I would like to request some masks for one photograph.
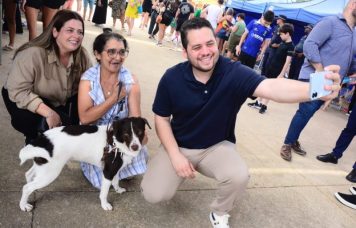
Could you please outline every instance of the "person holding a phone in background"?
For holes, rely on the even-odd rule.
[[[356,52],[356,34],[355,30],[356,22],[356,0],[350,0],[344,9],[344,10],[342,15],[332,16],[326,17],[317,23],[305,41],[303,49],[306,60],[303,65],[299,75],[299,80],[302,81],[308,82],[312,73],[324,71],[324,67],[328,65],[335,64],[340,66],[340,75],[343,77],[353,72],[349,72],[349,70],[355,68],[351,66],[356,63],[352,61],[353,57]],[[323,100],[315,100],[311,101],[305,102],[299,104],[299,108],[291,121],[283,146],[281,147],[280,154],[283,159],[290,162],[292,158],[292,150],[298,154],[303,156],[307,153],[301,146],[298,140],[302,131],[314,114],[324,104],[326,107],[329,102],[329,100],[325,105]]]

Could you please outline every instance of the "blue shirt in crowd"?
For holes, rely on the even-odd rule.
[[[355,73],[353,72],[349,72],[350,68],[355,69],[352,65],[356,64],[356,62],[353,62],[353,57],[356,52],[356,35],[355,28],[351,29],[347,24],[342,15],[332,16],[323,18],[320,22],[318,22],[304,42],[303,51],[306,58],[299,75],[299,79],[305,79],[309,80],[310,74],[316,72],[310,62],[315,63],[321,63],[324,67],[332,64],[340,65],[340,74],[342,78],[349,73]]]
[[[280,44],[282,41],[282,39],[281,39],[279,31],[280,28],[277,24],[274,28],[272,35],[272,36],[269,47],[275,49],[279,48],[277,46],[277,48],[275,47],[270,46],[273,44]]]
[[[241,106],[247,98],[252,96],[259,83],[265,79],[251,69],[243,65],[239,62],[231,62],[230,60],[220,56],[212,75],[208,82],[204,84],[196,80],[193,74],[191,64],[188,62],[181,63],[167,70],[161,79],[159,83],[153,106],[153,112],[158,115],[164,117],[171,117],[171,124],[174,136],[179,146],[190,149],[204,149],[225,140],[235,143],[235,128],[236,116]]]
[[[267,27],[261,24],[260,20],[253,20],[247,25],[246,29],[248,32],[248,34],[243,44],[242,49],[243,52],[253,57],[257,57],[257,55],[260,50],[262,44],[265,39],[270,39],[272,36],[272,28],[269,26]]]

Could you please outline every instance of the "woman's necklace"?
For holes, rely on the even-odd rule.
[[[101,80],[101,85],[103,92],[104,96],[107,97],[111,96],[114,88],[113,84],[114,85],[116,83],[117,79],[112,80],[102,81]]]

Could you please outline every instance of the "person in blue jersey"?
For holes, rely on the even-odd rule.
[[[239,57],[240,62],[248,67],[253,68],[256,62],[261,60],[267,47],[268,47],[270,40],[272,36],[272,30],[271,26],[270,26],[274,19],[274,15],[273,11],[267,10],[262,16],[259,20],[253,20],[249,23],[245,29],[245,31],[241,37],[239,44],[236,48],[236,53]]]
[[[292,41],[292,37],[294,32],[294,26],[288,23],[284,23],[281,27],[278,32],[279,36],[280,36],[282,41],[279,45],[276,51],[272,54],[272,58],[268,60],[269,62],[264,76],[268,78],[283,78],[288,71],[289,66],[291,61],[294,48],[294,45]],[[263,98],[259,98],[259,101],[254,102],[246,104],[250,107],[258,109],[260,114],[264,114],[267,110],[267,105],[270,100]]]
[[[159,83],[153,105],[153,109],[157,134],[162,144],[155,155],[149,160],[147,170],[142,180],[141,187],[144,198],[151,203],[156,203],[169,200],[173,197],[181,184],[187,179],[193,179],[197,172],[214,179],[218,182],[218,188],[210,206],[211,212],[209,216],[213,227],[225,228],[229,226],[229,213],[242,197],[249,179],[248,166],[236,150],[235,126],[237,114],[248,97],[262,97],[279,102],[294,102],[309,100],[309,83],[281,78],[277,79],[267,79],[239,62],[234,62],[220,55],[212,26],[209,21],[203,18],[193,18],[183,23],[181,30],[181,37],[183,49],[183,54],[188,60],[172,67],[165,72]],[[333,91],[332,95],[324,98],[328,100],[337,96],[340,86],[340,80],[337,66],[329,66],[328,70],[334,70],[327,77],[333,80],[334,85],[324,87]],[[199,224],[193,224],[188,227],[195,227]]]
[[[270,41],[269,46],[267,47],[262,60],[261,72],[261,76],[262,75],[266,76],[266,72],[267,68],[270,64],[270,62],[277,50],[282,41],[282,40],[279,33],[279,29],[286,23],[287,19],[288,18],[284,15],[279,15],[276,19],[276,23],[277,25],[273,28],[272,37]]]

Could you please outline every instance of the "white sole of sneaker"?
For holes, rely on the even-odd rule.
[[[229,228],[231,227],[227,224],[223,224],[219,223],[220,222],[213,219],[212,211],[209,215],[209,218],[211,223],[213,227],[224,227]]]
[[[356,205],[350,203],[346,201],[337,193],[334,194],[337,199],[343,204],[351,208],[356,209]]]
[[[259,106],[254,106],[256,105],[249,106],[248,104],[248,107],[253,108],[259,110],[262,108]]]
[[[356,195],[356,188],[354,187],[350,187],[350,189],[349,189],[352,194],[355,195]]]

